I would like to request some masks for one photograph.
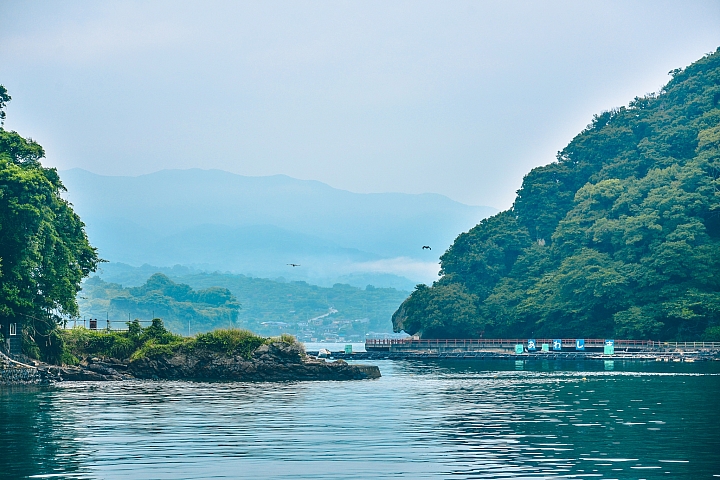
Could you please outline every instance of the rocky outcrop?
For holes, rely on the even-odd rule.
[[[180,351],[167,355],[161,355],[132,361],[128,366],[128,371],[133,377],[151,379],[182,379],[204,381],[282,381],[305,380],[357,380],[381,377],[380,372],[376,366],[358,365],[351,365],[341,360],[330,362],[306,356],[300,345],[281,342],[275,342],[258,347],[249,360],[240,356],[226,355],[206,350]]]
[[[356,380],[377,378],[381,376],[378,366],[364,365],[351,365],[342,360],[330,362],[306,355],[301,345],[282,342],[274,342],[255,349],[250,359],[237,355],[227,355],[203,349],[180,349],[174,353],[145,357],[129,362],[113,359],[86,358],[77,366],[55,366],[32,361],[32,365],[25,365],[5,357],[0,357],[0,384],[27,383],[42,383],[64,381],[115,381],[135,378],[146,379],[166,379],[208,381],[284,381],[307,380]]]
[[[127,363],[115,359],[111,359],[105,361],[95,357],[84,359],[78,366],[65,366],[60,368],[58,373],[61,380],[70,381],[105,381],[131,379],[133,377],[126,373],[127,367]]]

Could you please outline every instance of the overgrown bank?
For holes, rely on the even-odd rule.
[[[82,327],[59,331],[63,341],[62,364],[77,365],[83,358],[92,357],[111,358],[130,361],[146,357],[152,357],[162,354],[170,354],[181,351],[190,352],[201,349],[232,356],[240,355],[247,359],[258,346],[276,341],[292,344],[296,343],[292,336],[285,335],[275,338],[261,337],[247,330],[235,329],[221,329],[191,337],[184,337],[168,331],[161,320],[156,318],[149,327],[143,328],[137,320],[128,323],[128,331],[114,331],[90,330]]]
[[[58,370],[58,379],[71,380],[120,380],[128,378],[196,380],[255,381],[329,380],[353,380],[380,377],[379,370],[375,367],[348,364],[342,361],[328,362],[307,356],[302,345],[291,336],[261,337],[247,330],[233,329],[216,330],[193,337],[184,337],[168,332],[160,319],[154,319],[151,326],[143,329],[137,321],[130,322],[128,331],[116,332],[93,331],[82,328],[61,331],[63,342],[62,362],[65,366]]]

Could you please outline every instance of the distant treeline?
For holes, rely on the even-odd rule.
[[[182,277],[180,280],[196,288],[206,288],[211,285],[224,287],[231,291],[243,305],[238,317],[240,325],[263,333],[262,322],[277,321],[295,325],[324,314],[332,307],[338,311],[332,318],[349,320],[366,319],[366,331],[390,332],[392,328],[391,315],[407,296],[409,292],[388,288],[376,288],[370,285],[363,289],[344,284],[336,284],[330,288],[312,285],[302,281],[282,282],[266,279],[249,277],[242,275],[208,273]]]
[[[236,326],[240,305],[235,296],[227,289],[214,286],[200,290],[194,290],[188,285],[174,282],[164,275],[159,273],[150,277],[144,285],[138,287],[124,288],[120,284],[104,282],[100,277],[92,277],[85,282],[79,299],[81,314],[102,320],[109,318],[115,322],[121,320],[162,318],[169,329],[175,332],[187,334],[189,330],[194,333]],[[114,327],[121,327],[115,323]],[[102,321],[99,326],[104,326]]]
[[[430,287],[420,285],[393,315],[394,328],[429,337],[597,337],[720,340],[720,49],[688,67],[670,72],[673,78],[659,93],[635,98],[629,105],[596,115],[590,125],[558,153],[556,162],[534,169],[525,177],[512,208],[487,219],[459,237],[441,259],[441,278]]]
[[[266,334],[278,334],[282,331],[295,333],[307,329],[308,321],[328,313],[331,308],[338,311],[322,320],[325,324],[340,320],[363,321],[354,327],[362,331],[345,333],[388,332],[392,329],[391,316],[409,292],[368,286],[364,289],[338,283],[330,289],[298,281],[286,282],[230,274],[210,273],[197,273],[171,277],[158,273],[150,277],[143,286],[126,288],[116,283],[109,283],[96,276],[87,280],[79,297],[81,315],[102,320],[106,318],[125,321],[129,318],[149,319],[153,316],[162,318],[171,331],[187,334],[189,321],[191,334],[208,331],[216,328],[241,327]],[[273,325],[262,325],[268,321]],[[281,328],[278,324],[288,324]]]

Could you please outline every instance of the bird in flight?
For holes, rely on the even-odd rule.
[[[287,265],[294,267],[296,267],[300,266],[300,264],[288,263]]]
[[[426,245],[422,246],[423,251],[424,250],[426,249],[431,250],[431,247]]]

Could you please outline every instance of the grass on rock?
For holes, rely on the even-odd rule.
[[[278,337],[262,337],[243,329],[220,329],[190,337],[184,337],[168,331],[160,319],[154,319],[149,327],[143,328],[137,320],[128,323],[128,331],[113,331],[91,330],[81,327],[61,331],[63,342],[62,364],[77,365],[83,357],[99,357],[134,360],[172,354],[181,351],[188,353],[195,351],[209,351],[230,356],[240,356],[248,360],[259,346],[275,342],[293,344],[297,343],[293,335],[285,334]]]

